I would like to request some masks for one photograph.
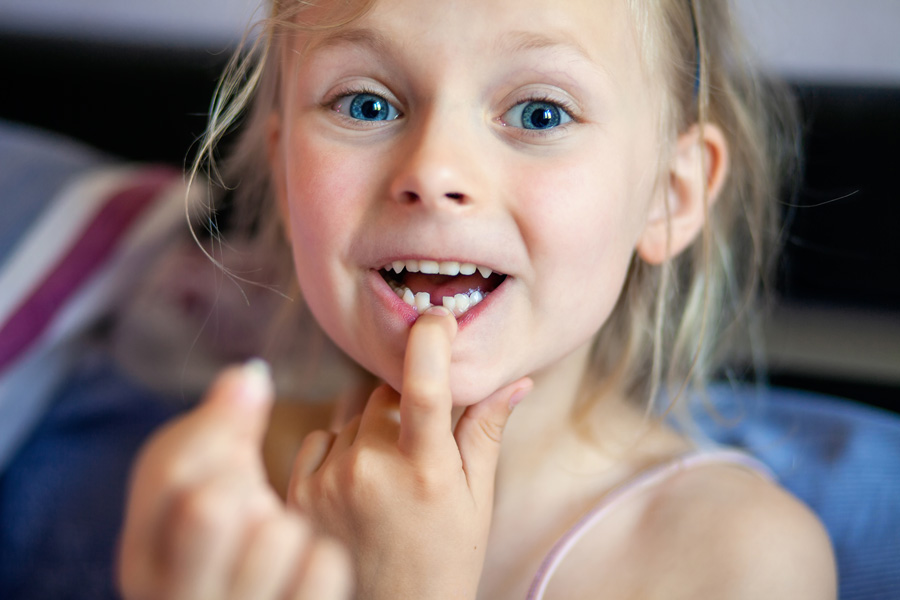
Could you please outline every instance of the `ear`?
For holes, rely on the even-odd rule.
[[[668,182],[649,209],[647,222],[637,245],[636,250],[641,259],[650,264],[658,265],[679,254],[692,243],[706,222],[709,211],[717,199],[725,182],[729,166],[729,159],[727,142],[720,128],[713,124],[704,124],[703,128],[696,124],[679,136],[668,170]]]
[[[282,121],[280,116],[277,112],[273,112],[266,121],[266,145],[267,159],[272,185],[272,191],[275,196],[275,200],[283,233],[289,243],[291,239],[289,220],[289,213],[286,189],[286,178],[282,140]]]

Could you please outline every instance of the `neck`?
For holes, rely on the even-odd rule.
[[[521,498],[523,493],[534,493],[539,482],[546,490],[547,481],[556,481],[562,491],[568,478],[580,479],[587,474],[598,483],[606,478],[614,479],[622,475],[618,470],[631,468],[637,442],[644,442],[648,433],[658,428],[645,418],[642,412],[615,394],[591,400],[591,406],[586,416],[590,423],[587,436],[579,435],[574,418],[576,405],[582,391],[583,376],[589,364],[590,346],[586,345],[548,369],[533,375],[534,388],[512,414],[504,432],[497,472],[496,498],[499,503],[506,498]]]
[[[539,479],[536,474],[546,469],[571,468],[578,466],[573,462],[580,455],[574,451],[579,441],[574,429],[573,413],[589,358],[589,346],[586,345],[549,368],[532,375],[534,386],[532,391],[516,408],[510,418],[504,433],[498,466],[496,487],[498,499],[506,492],[515,493],[527,488],[523,487]]]

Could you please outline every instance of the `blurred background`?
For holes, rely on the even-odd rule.
[[[779,306],[766,327],[773,383],[833,394],[900,411],[900,193],[894,179],[900,167],[900,2],[893,0],[737,0],[737,7],[751,43],[765,64],[795,88],[802,108],[805,146],[805,173],[798,197],[783,206],[790,227],[778,282]],[[0,119],[20,121],[62,133],[128,160],[163,162],[181,167],[202,130],[215,80],[257,9],[257,0],[19,0],[0,0]]]

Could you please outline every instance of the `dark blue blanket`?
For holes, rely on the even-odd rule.
[[[735,389],[721,387],[715,391],[717,405],[723,407],[723,413],[743,416],[735,427],[718,426],[708,417],[703,419],[703,426],[718,442],[750,450],[773,470],[782,485],[809,505],[824,523],[834,544],[838,565],[841,599],[864,600],[900,598],[900,419],[897,415],[847,401],[796,390],[764,389],[760,395],[751,388]]]
[[[101,599],[116,598],[113,575],[116,541],[122,518],[129,468],[138,448],[149,432],[175,413],[175,403],[162,400],[131,381],[102,359],[89,359],[60,389],[51,409],[31,438],[16,454],[12,463],[0,477],[0,598],[30,600]]]

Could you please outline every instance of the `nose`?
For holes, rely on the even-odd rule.
[[[411,123],[400,145],[396,160],[397,167],[391,184],[390,195],[396,201],[405,205],[421,205],[428,208],[444,210],[459,210],[472,206],[479,197],[478,183],[479,177],[474,143],[464,127],[452,126],[460,123],[461,116],[433,111],[430,115],[416,123]]]

